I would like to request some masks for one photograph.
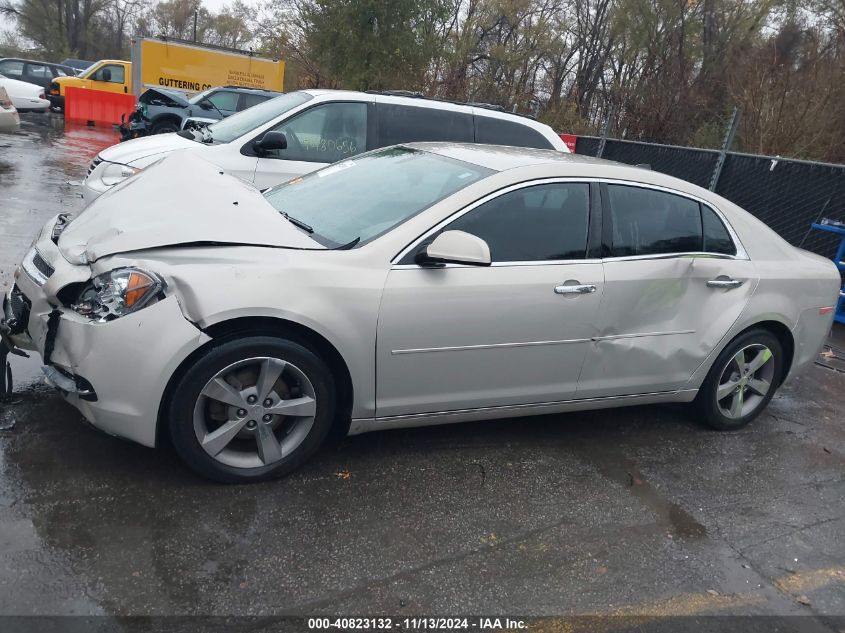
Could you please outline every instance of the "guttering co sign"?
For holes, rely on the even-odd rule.
[[[164,87],[191,93],[218,86],[237,86],[282,91],[285,65],[283,61],[278,61],[252,56],[248,54],[170,40],[166,41],[150,38],[134,39],[132,49],[133,73],[133,85],[136,95],[151,87]]]

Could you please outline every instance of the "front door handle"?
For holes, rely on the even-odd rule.
[[[742,280],[737,280],[724,276],[720,276],[715,279],[709,280],[706,282],[707,286],[712,288],[731,289],[739,287],[745,282]]]
[[[588,294],[596,292],[596,286],[589,284],[578,284],[576,285],[559,285],[554,288],[554,292],[557,294],[566,295],[573,295]]]

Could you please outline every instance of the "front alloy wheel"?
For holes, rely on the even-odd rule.
[[[239,361],[219,371],[204,387],[195,405],[193,420],[196,437],[203,449],[215,460],[235,468],[253,468],[272,465],[293,452],[299,447],[313,426],[317,408],[316,395],[310,380],[296,365],[276,358],[259,357]]]
[[[756,417],[765,407],[773,396],[782,376],[783,353],[781,343],[768,331],[755,329],[740,335],[725,348],[715,362],[700,389],[695,404],[704,422],[719,430],[731,430],[743,427]]]
[[[170,430],[176,451],[194,470],[209,478],[229,483],[262,480],[287,474],[308,458],[323,442],[331,426],[334,413],[334,385],[332,375],[322,360],[311,351],[295,342],[268,337],[250,337],[228,341],[207,351],[191,366],[175,389],[171,405]]]

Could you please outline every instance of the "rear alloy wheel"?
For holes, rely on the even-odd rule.
[[[264,480],[289,473],[313,454],[322,443],[331,427],[334,411],[334,386],[331,374],[319,357],[297,343],[266,337],[252,337],[227,342],[201,357],[175,388],[171,411],[171,436],[178,453],[196,471],[209,478],[229,483]]]
[[[738,429],[746,425],[761,412],[772,398],[780,380],[783,360],[782,348],[778,340],[766,330],[752,330],[737,338],[721,353],[700,390],[696,403],[706,423],[715,428],[722,430]]]

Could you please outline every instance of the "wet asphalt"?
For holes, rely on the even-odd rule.
[[[0,615],[68,615],[478,614],[675,616],[743,614],[815,617],[792,619],[828,630],[839,628],[818,616],[845,616],[845,432],[843,418],[845,351],[845,336],[835,332],[833,354],[778,393],[765,414],[743,431],[722,434],[702,428],[679,406],[643,407],[376,433],[351,438],[325,450],[299,472],[279,482],[236,487],[208,484],[184,468],[167,447],[153,451],[103,434],[84,425],[81,416],[40,380],[37,360],[13,359],[16,383],[13,401],[0,407]],[[111,129],[65,127],[57,115],[25,115],[21,133],[0,136],[0,285],[8,289],[14,268],[43,222],[57,212],[82,209],[76,182],[99,150],[119,140]],[[569,630],[551,620],[536,630]]]

